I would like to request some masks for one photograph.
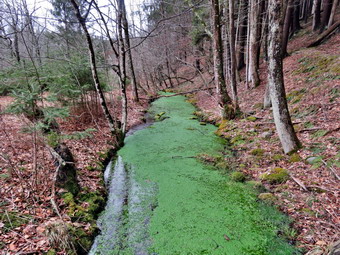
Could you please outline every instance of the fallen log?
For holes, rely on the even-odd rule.
[[[175,93],[171,95],[160,95],[154,98],[155,99],[161,98],[164,97],[171,97],[181,95],[189,94],[201,91],[203,91],[215,89],[215,87],[209,87],[211,88],[206,88],[196,89],[191,91],[183,92]]]
[[[330,27],[325,31],[314,41],[310,43],[307,47],[308,48],[317,46],[329,35],[337,29],[340,25],[340,21],[335,22],[331,27]]]

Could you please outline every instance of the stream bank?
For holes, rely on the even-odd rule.
[[[98,223],[102,231],[89,254],[281,254],[293,254],[297,251],[282,238],[278,237],[278,233],[288,229],[289,219],[273,208],[258,202],[256,194],[250,185],[234,182],[225,176],[198,161],[196,157],[202,154],[217,154],[225,149],[224,141],[213,133],[217,129],[211,125],[201,125],[191,113],[196,109],[182,96],[162,98],[153,103],[150,112],[161,120],[149,127],[138,131],[126,138],[125,145],[118,153],[118,159],[106,175],[110,192],[106,209]]]

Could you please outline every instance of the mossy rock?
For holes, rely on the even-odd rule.
[[[289,174],[287,170],[282,168],[274,168],[268,173],[261,175],[261,179],[270,183],[271,184],[278,184],[286,182],[289,178]]]
[[[289,161],[290,163],[301,162],[302,160],[302,159],[298,153],[293,153],[290,157]]]
[[[266,150],[259,148],[255,148],[257,149],[253,149],[250,153],[251,155],[256,156],[263,156],[265,151]]]
[[[277,200],[277,198],[271,193],[262,193],[258,195],[258,198],[263,201],[270,204],[274,204]]]
[[[244,182],[246,179],[246,175],[244,173],[240,172],[233,172],[231,175],[231,179],[236,182]]]

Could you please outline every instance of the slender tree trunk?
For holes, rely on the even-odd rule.
[[[212,8],[212,14],[213,40],[213,49],[214,69],[215,87],[216,85],[218,100],[219,104],[222,109],[221,112],[222,118],[227,119],[232,119],[235,115],[235,111],[232,105],[232,102],[226,90],[226,85],[224,73],[223,60],[223,51],[221,34],[220,13],[219,0],[211,0]]]
[[[268,55],[269,59],[268,72],[268,79],[274,118],[276,129],[282,145],[283,149],[286,154],[298,149],[300,145],[299,141],[295,133],[292,123],[288,108],[284,85],[283,74],[282,51],[282,22],[281,15],[282,5],[281,1],[273,0],[269,0],[269,24],[271,24],[269,31],[269,39]]]
[[[313,26],[312,24],[313,31],[317,31],[319,29],[321,21],[321,14],[320,16],[321,8],[321,0],[314,0],[313,5]]]
[[[289,38],[289,33],[292,21],[293,14],[294,8],[294,0],[289,0],[288,2],[288,6],[287,6],[285,15],[283,28],[282,47],[282,56],[285,57],[289,55],[287,51],[287,47]]]
[[[338,7],[339,0],[334,0],[332,7],[331,13],[329,18],[328,27],[329,28],[331,27],[334,21],[334,17],[336,12],[337,5]]]
[[[230,73],[231,91],[233,102],[234,108],[237,112],[239,108],[238,104],[237,87],[236,73],[237,71],[236,66],[236,62],[235,41],[235,36],[234,15],[234,0],[229,0],[229,29],[230,37],[229,35],[230,43]]]
[[[118,0],[118,5],[117,26],[118,33],[119,49],[119,61],[120,85],[122,101],[122,114],[121,118],[122,128],[122,133],[125,134],[127,125],[127,105],[126,84],[126,67],[125,69],[126,64],[126,60],[125,47],[123,35],[123,16],[124,0]]]
[[[115,128],[115,122],[113,118],[108,109],[103,91],[102,90],[97,71],[95,55],[95,52],[93,46],[92,40],[86,26],[86,20],[81,16],[78,5],[75,0],[70,0],[74,8],[76,16],[84,32],[89,51],[92,75],[97,93],[99,97],[101,107],[105,117],[108,123],[110,130],[112,136],[117,139],[117,144],[116,144],[118,147],[122,145],[123,141],[123,137],[121,131]]]
[[[126,48],[127,60],[128,67],[131,77],[132,88],[133,96],[133,100],[138,103],[139,99],[137,86],[137,82],[134,68],[132,55],[130,43],[130,38],[129,33],[128,22],[126,16],[126,10],[124,1],[122,1],[122,9],[123,7],[122,13],[123,11],[122,18],[122,22],[124,29],[124,40]]]
[[[294,3],[293,17],[292,24],[292,29],[290,35],[291,36],[292,36],[298,31],[301,29],[300,20],[300,0],[295,0]]]
[[[318,33],[322,33],[328,24],[329,19],[331,14],[332,6],[332,0],[323,0],[323,10],[321,19],[320,32]]]
[[[258,71],[259,67],[258,65],[259,47],[258,48],[259,42],[258,40],[259,36],[258,37],[259,29],[259,16],[260,18],[259,11],[259,6],[260,0],[251,0],[250,17],[250,30],[249,55],[250,59],[249,63],[249,67],[251,83],[253,88],[257,87],[260,83],[260,80]]]
[[[248,0],[244,0],[241,8],[241,12],[239,15],[241,16],[240,20],[241,19],[239,31],[239,40],[238,38],[239,44],[239,48],[237,54],[237,69],[240,70],[245,66],[245,59],[244,61],[245,53],[245,49],[247,38],[247,34],[248,14]]]

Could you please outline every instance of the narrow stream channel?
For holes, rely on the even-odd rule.
[[[155,123],[151,126],[146,126],[127,137],[123,148],[119,151],[117,161],[109,164],[104,174],[109,193],[106,209],[98,220],[98,224],[101,230],[89,254],[133,254],[138,255],[157,254],[161,255],[186,254],[196,255],[203,254],[228,254],[232,255],[247,254],[261,255],[298,254],[284,239],[278,237],[278,233],[287,228],[288,219],[273,208],[260,203],[250,185],[233,182],[215,170],[198,162],[195,157],[202,153],[215,154],[225,149],[222,140],[213,134],[217,127],[210,125],[202,125],[194,119],[192,113],[195,109],[181,96],[158,99],[152,105],[151,110],[152,114],[163,113],[164,120]]]

